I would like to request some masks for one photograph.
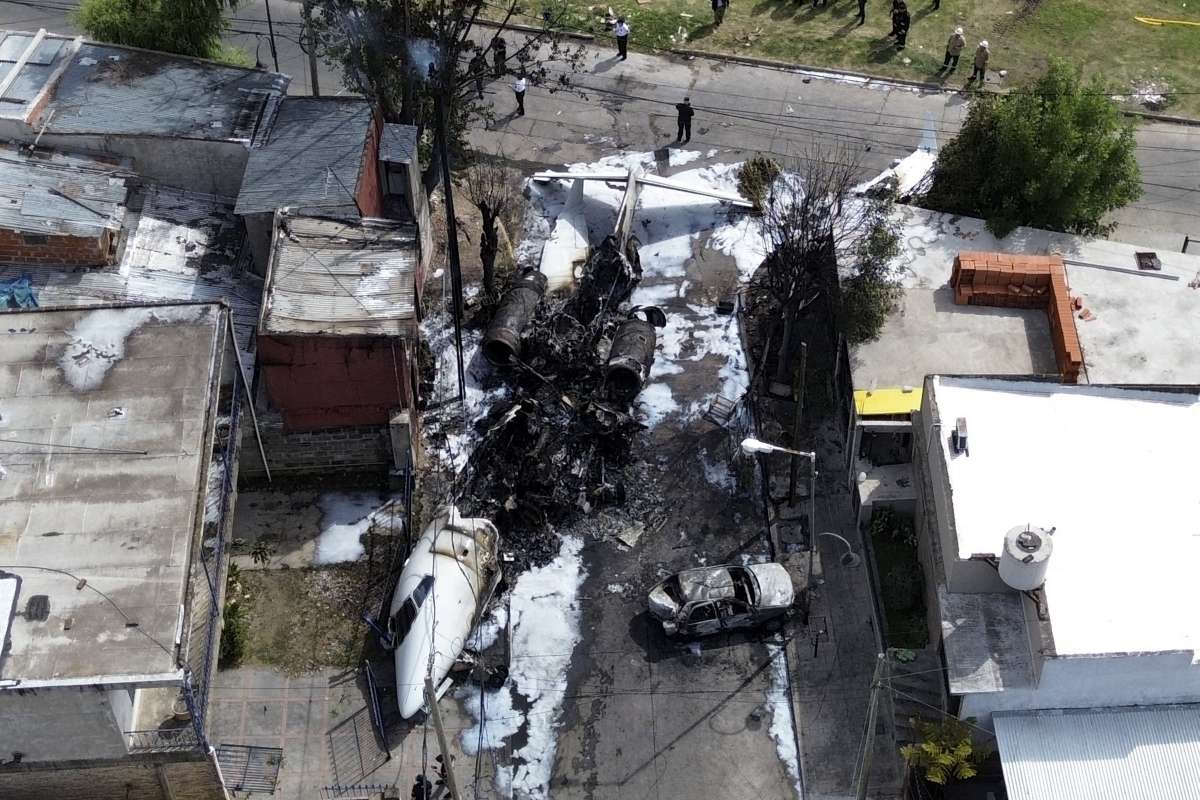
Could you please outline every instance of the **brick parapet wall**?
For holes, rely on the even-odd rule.
[[[392,468],[392,454],[389,430],[386,426],[354,426],[302,432],[286,432],[278,415],[259,417],[260,429],[272,476],[283,475],[314,475],[336,473],[365,473],[384,476]],[[252,424],[243,425],[243,439],[239,471],[242,477],[252,479],[265,476]]]
[[[104,230],[96,237],[25,233],[0,228],[0,264],[29,265],[48,264],[70,266],[103,266],[111,263],[111,231]]]
[[[1082,349],[1078,336],[1065,268],[1060,255],[1039,256],[963,251],[955,259],[951,280],[957,304],[1036,309],[1044,309],[1047,313],[1057,363],[1064,382],[1077,383],[1084,365]]]
[[[7,800],[151,800],[227,800],[216,766],[210,756],[198,752],[186,755],[131,757],[120,762],[93,766],[75,765],[49,766],[23,765],[0,769],[0,798]]]

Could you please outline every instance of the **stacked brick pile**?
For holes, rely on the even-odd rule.
[[[951,280],[957,304],[1020,308],[1040,308],[1046,310],[1058,366],[1064,382],[1077,383],[1083,366],[1083,357],[1073,314],[1073,308],[1062,258],[1056,255],[1044,256],[962,251],[955,259]]]

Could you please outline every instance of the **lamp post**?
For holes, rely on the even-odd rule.
[[[842,556],[840,560],[843,566],[850,568],[858,567],[862,561],[861,556],[853,551],[852,546],[848,540],[839,534],[827,531],[817,534],[817,536],[827,536],[835,538],[842,542],[846,547],[846,551]]]

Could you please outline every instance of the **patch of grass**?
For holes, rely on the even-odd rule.
[[[945,0],[936,12],[929,1],[910,1],[912,24],[906,50],[898,53],[890,38],[890,2],[869,0],[865,25],[858,27],[856,0],[833,0],[821,9],[790,0],[733,0],[721,27],[713,27],[710,0],[658,0],[643,7],[634,0],[616,0],[610,4],[615,14],[624,15],[632,27],[631,44],[635,49],[688,48],[740,55],[767,57],[810,66],[839,68],[913,80],[938,81],[947,37],[956,26],[964,27],[968,43],[957,71],[945,83],[958,87],[965,83],[977,41],[987,38],[991,46],[990,70],[1007,70],[1008,76],[994,86],[1011,87],[1025,83],[1043,72],[1051,55],[1062,56],[1085,66],[1085,74],[1103,73],[1114,94],[1130,92],[1133,81],[1160,80],[1181,93],[1200,89],[1196,55],[1200,50],[1200,27],[1169,25],[1155,28],[1135,21],[1134,16],[1200,21],[1198,10],[1171,0],[1002,0]],[[537,8],[563,9],[574,28],[594,34],[615,46],[603,24],[608,5],[575,0],[553,0]],[[1179,95],[1173,112],[1200,116],[1200,95]]]
[[[323,668],[352,668],[360,662],[367,639],[367,629],[360,616],[363,564],[314,569],[253,570],[242,574],[243,595],[239,600],[246,609],[244,653],[241,663],[271,666],[293,675]]]
[[[912,519],[887,508],[880,508],[873,513],[868,528],[878,576],[886,620],[888,646],[897,648],[922,649],[928,642],[928,634],[923,596],[924,580],[916,549],[916,540]]]

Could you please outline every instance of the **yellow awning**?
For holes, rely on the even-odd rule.
[[[891,388],[854,391],[854,397],[857,414],[864,417],[875,416],[906,415],[921,408],[922,396],[922,388]]]

